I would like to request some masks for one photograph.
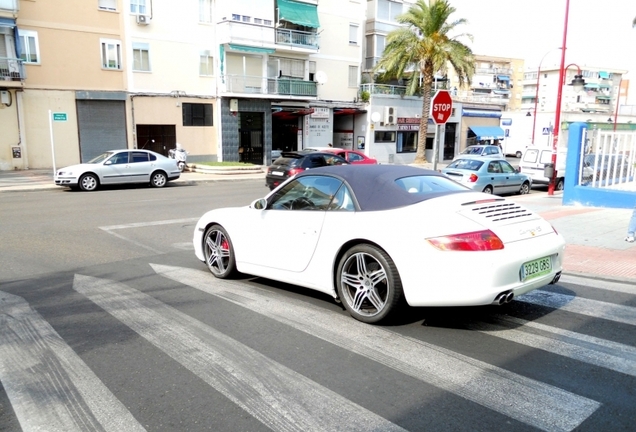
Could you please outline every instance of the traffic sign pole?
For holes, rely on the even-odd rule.
[[[52,111],[50,110],[48,111],[49,117],[50,135],[52,154],[53,175],[55,176],[56,171],[55,158],[54,140],[53,133],[53,118]]]

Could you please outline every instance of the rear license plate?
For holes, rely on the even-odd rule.
[[[534,260],[523,264],[520,271],[521,281],[524,281],[538,277],[548,274],[552,271],[552,265],[550,256]]]
[[[280,171],[272,171],[271,174],[273,175],[280,176],[284,175],[284,172]]]

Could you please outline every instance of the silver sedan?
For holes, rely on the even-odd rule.
[[[176,160],[148,150],[134,149],[136,150],[114,150],[105,152],[91,160],[85,163],[70,166],[57,170],[55,174],[55,184],[85,191],[93,191],[101,185],[128,184],[138,183],[147,184],[153,187],[164,187],[168,181],[178,179],[180,175]]]
[[[466,157],[455,160],[441,171],[452,179],[474,190],[492,194],[525,194],[529,193],[532,185],[532,180],[530,176],[521,173],[503,158]]]

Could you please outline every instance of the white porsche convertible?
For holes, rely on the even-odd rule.
[[[437,172],[408,166],[380,165],[351,165],[307,170],[288,180],[266,196],[245,207],[215,209],[202,216],[195,227],[193,242],[196,255],[217,278],[227,278],[239,272],[297,285],[327,293],[340,300],[353,317],[364,322],[375,323],[387,318],[404,302],[411,306],[464,306],[508,303],[515,297],[557,281],[560,277],[565,241],[546,220],[510,200],[472,191]]]

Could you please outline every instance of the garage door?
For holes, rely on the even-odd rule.
[[[125,101],[103,100],[77,100],[80,146],[81,162],[87,162],[107,150],[120,149],[127,148],[125,106]]]

